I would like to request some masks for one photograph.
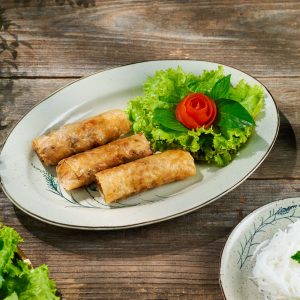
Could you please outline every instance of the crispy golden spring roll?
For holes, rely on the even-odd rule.
[[[41,160],[46,166],[55,165],[62,159],[77,153],[82,152],[107,143],[118,138],[122,135],[128,133],[130,129],[130,123],[125,112],[121,110],[117,109],[115,110],[111,110],[104,113],[76,123],[68,124],[55,131],[50,132],[49,134],[43,135],[33,140],[32,146]]]
[[[106,202],[109,203],[152,188],[171,182],[184,179],[187,177],[192,176],[196,174],[196,170],[193,157],[188,152],[180,150],[169,150],[162,153],[156,154],[122,165],[96,173],[96,180],[99,189],[102,193]]]
[[[58,179],[62,186],[67,190],[71,190],[92,183],[95,179],[95,174],[100,171],[120,165],[152,154],[149,142],[147,140],[143,134],[137,134],[132,136],[124,138],[85,152],[74,155],[59,162],[56,168]]]

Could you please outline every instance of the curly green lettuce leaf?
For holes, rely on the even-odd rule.
[[[249,125],[248,127],[240,129],[228,129],[224,135],[223,131],[222,134],[214,137],[213,141],[213,145],[212,149],[208,149],[205,153],[205,160],[209,162],[213,162],[220,166],[224,166],[231,162],[235,156],[236,153],[242,145],[246,143],[249,138],[252,134],[254,127]]]
[[[0,295],[11,295],[12,293],[16,293],[19,300],[37,300],[42,299],[57,300],[61,299],[55,295],[56,291],[56,287],[54,282],[49,279],[48,267],[44,265],[34,269],[30,269],[27,264],[21,261],[18,261],[17,264],[22,272],[19,276],[15,276],[12,274],[8,274],[5,279],[5,281],[0,291]]]
[[[18,295],[19,293],[27,288],[28,282],[27,274],[30,272],[28,265],[24,262],[20,260],[16,259],[14,259],[14,261],[13,265],[14,269],[12,270],[8,270],[4,276],[4,282],[0,290],[0,296],[4,296],[3,295],[7,296],[12,294],[15,293]]]
[[[18,297],[19,295],[19,300],[37,300],[41,299],[54,300],[59,300],[59,297],[55,295],[56,291],[56,287],[54,282],[49,279],[48,268],[46,265],[41,265],[27,273],[27,277],[28,283],[27,288],[19,292]]]
[[[213,88],[218,81],[224,77],[224,73],[223,69],[220,65],[217,70],[204,70],[202,74],[199,76],[194,76],[194,78],[191,78],[189,82],[187,83],[189,90],[193,92],[197,92],[206,94],[210,94]]]
[[[154,98],[157,100],[173,104],[176,104],[190,92],[210,93],[212,89],[218,80],[223,78],[224,76],[223,68],[219,66],[217,70],[209,70],[211,71],[204,70],[200,76],[197,76],[191,73],[185,73],[181,67],[177,67],[177,69],[170,68],[166,70],[157,71],[153,77],[148,77],[144,85],[144,90],[145,96]]]
[[[179,67],[175,70],[171,68],[164,71],[157,71],[153,77],[148,77],[144,85],[144,91],[146,96],[153,97],[160,101],[171,103],[179,103],[177,102],[189,92],[187,84],[194,78],[194,74],[187,74]]]
[[[253,118],[255,118],[261,110],[264,104],[264,93],[263,88],[257,85],[251,86],[243,80],[242,80],[234,87],[230,87],[228,93],[227,98],[233,100],[237,101],[244,106],[245,109],[250,113]]]
[[[55,294],[56,292],[55,283],[49,279],[47,266],[43,265],[35,269],[31,269],[28,264],[18,258],[16,254],[18,245],[22,240],[19,234],[12,228],[5,226],[0,229],[0,277],[1,281],[0,290],[0,299],[13,300],[41,300],[39,299],[60,300]]]
[[[17,247],[20,242],[22,242],[22,239],[18,233],[12,228],[5,226],[1,228],[0,233],[0,289],[4,281],[4,274],[8,272],[18,274],[18,269],[14,266],[13,261],[13,259],[17,250]]]
[[[18,296],[14,291],[11,295],[7,296],[4,300],[19,300]]]

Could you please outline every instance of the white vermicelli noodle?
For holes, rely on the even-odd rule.
[[[290,257],[300,250],[300,220],[294,223],[289,225],[287,230],[283,231],[279,230],[268,243],[259,248],[255,265],[253,269],[253,278],[257,284],[260,291],[264,296],[266,300],[300,300],[300,264]]]

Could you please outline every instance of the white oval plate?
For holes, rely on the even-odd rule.
[[[270,239],[279,229],[284,230],[290,224],[300,218],[300,198],[290,198],[282,200],[276,201],[259,208],[254,211],[241,221],[235,228],[230,235],[226,243],[221,257],[220,278],[220,283],[223,290],[224,298],[230,300],[264,300],[263,295],[259,293],[258,289],[255,283],[250,279],[255,262],[255,258],[253,257],[253,253],[257,246],[264,241]]]
[[[147,77],[154,74],[157,70],[180,66],[187,72],[198,74],[202,73],[204,69],[217,69],[218,64],[204,61],[169,60],[165,61],[152,61],[134,64],[112,69],[89,76],[74,82],[61,89],[48,97],[26,114],[9,135],[0,155],[0,173],[3,190],[12,202],[23,211],[43,221],[59,226],[84,229],[115,229],[139,226],[173,218],[184,214],[210,203],[236,187],[246,179],[263,161],[272,147],[276,138],[279,126],[279,120],[277,107],[270,93],[263,87],[265,92],[265,109],[258,117],[256,131],[234,161],[224,168],[219,168],[205,164],[197,166],[198,172],[197,176],[184,181],[166,185],[143,193],[109,207],[103,201],[93,187],[86,188],[72,193],[67,193],[58,185],[53,168],[45,169],[31,149],[31,143],[32,139],[47,131],[58,127],[66,123],[73,122],[113,108],[125,108],[129,99],[142,94],[142,86]],[[262,85],[258,81],[246,74],[233,68],[223,66],[225,74],[232,74],[232,83],[236,84],[240,79],[244,79],[251,85],[255,84]]]

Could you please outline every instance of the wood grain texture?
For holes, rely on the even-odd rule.
[[[60,6],[59,1],[51,0],[46,1],[42,0],[7,0],[2,2],[8,17],[19,26],[11,26],[11,31],[16,34],[20,41],[25,41],[27,45],[19,45],[17,61],[18,70],[12,70],[12,74],[16,76],[81,76],[99,70],[136,62],[161,59],[192,59],[214,61],[230,65],[250,73],[255,76],[300,76],[300,55],[299,51],[300,39],[299,23],[300,17],[300,1],[101,1],[86,1],[89,6],[68,5]],[[2,69],[2,76],[11,76],[6,71]],[[8,36],[8,42],[15,37]]]
[[[221,300],[222,296],[218,285],[219,259],[226,238],[233,228],[242,218],[258,207],[278,199],[300,195],[300,180],[254,180],[248,180],[232,192],[208,206],[187,215],[165,222],[140,228],[110,232],[85,232],[54,227],[33,219],[11,205],[4,195],[0,193],[0,217],[6,224],[14,227],[21,233],[25,240],[22,248],[28,255],[35,266],[44,263],[49,265],[51,272],[51,277],[55,279],[65,299],[83,300],[96,299],[202,299]]]
[[[214,61],[236,67],[258,78],[270,90],[280,108],[281,128],[274,148],[266,160],[251,177],[236,189],[210,205],[182,217],[161,223],[140,228],[110,232],[85,232],[54,227],[35,220],[14,207],[0,190],[0,221],[17,229],[25,239],[22,247],[35,266],[45,263],[49,265],[51,276],[56,282],[66,300],[118,299],[187,300],[223,300],[218,282],[219,262],[220,254],[228,235],[237,223],[255,209],[272,201],[300,195],[300,159],[298,154],[300,130],[300,1],[260,0],[169,1],[73,0],[1,0],[8,29],[3,31],[0,11],[0,102],[0,149],[9,132],[25,113],[46,96],[74,79],[91,73],[126,64],[155,59],[193,59]]]

